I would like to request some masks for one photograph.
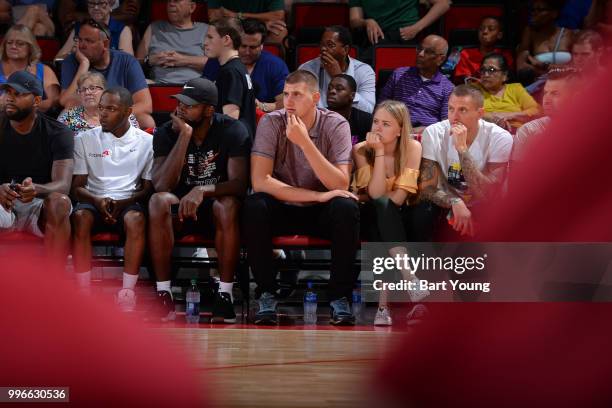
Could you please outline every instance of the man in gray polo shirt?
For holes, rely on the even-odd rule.
[[[244,207],[244,227],[249,263],[261,294],[259,298],[259,310],[255,317],[255,324],[277,324],[275,292],[277,288],[272,258],[272,237],[287,234],[303,234],[319,236],[331,240],[332,256],[328,294],[331,304],[331,324],[354,325],[354,317],[347,302],[357,278],[352,268],[359,242],[359,210],[356,196],[348,191],[351,162],[351,137],[349,123],[336,112],[316,108],[320,97],[317,78],[308,71],[299,70],[286,77],[283,95],[285,109],[275,111],[263,117],[258,127],[251,155],[251,178],[254,194],[246,199]]]

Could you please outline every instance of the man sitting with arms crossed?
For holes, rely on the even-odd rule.
[[[69,191],[73,168],[74,136],[68,127],[37,111],[42,99],[43,87],[37,77],[26,71],[17,71],[10,76],[5,84],[0,87],[4,91],[5,107],[0,116],[0,233],[4,230],[24,230],[44,238],[46,250],[58,267],[64,266],[70,238],[70,226],[69,217],[72,204],[66,195]]]
[[[454,230],[462,235],[475,236],[473,212],[478,212],[476,207],[486,201],[490,201],[505,178],[512,145],[512,136],[502,128],[492,123],[481,120],[484,114],[482,94],[478,90],[467,85],[460,85],[454,89],[450,96],[448,104],[448,119],[427,127],[422,134],[423,159],[421,163],[420,186],[422,202],[413,210],[415,225],[420,225],[421,231],[417,231],[420,240],[427,241],[431,240],[431,233],[436,231],[440,218],[450,209],[449,220]]]
[[[109,229],[118,231],[122,235],[125,246],[123,287],[118,293],[116,300],[121,310],[127,312],[133,311],[136,303],[135,288],[144,252],[145,244],[146,221],[144,211],[144,204],[152,192],[151,173],[153,159],[152,136],[130,125],[129,118],[132,112],[133,101],[130,92],[126,88],[116,87],[107,90],[102,94],[99,105],[100,117],[100,126],[81,133],[75,138],[75,168],[72,186],[73,197],[78,203],[72,216],[74,229],[73,258],[78,284],[86,293],[89,289],[91,278],[91,235],[93,230]]]
[[[149,205],[150,224],[149,239],[154,271],[156,275],[158,296],[162,310],[162,320],[174,320],[175,310],[170,289],[171,265],[171,255],[174,244],[175,234],[209,231],[214,224],[215,247],[218,255],[221,280],[219,290],[213,306],[213,322],[235,323],[236,317],[233,307],[232,289],[240,248],[239,220],[240,198],[245,195],[248,183],[248,156],[250,152],[251,142],[247,129],[240,121],[215,112],[218,98],[216,85],[203,77],[188,81],[182,92],[174,97],[179,101],[177,111],[171,116],[172,120],[157,129],[154,138],[154,153],[153,182],[157,193],[152,196]]]
[[[284,109],[272,112],[263,117],[258,127],[251,159],[251,177],[254,194],[246,198],[243,215],[249,263],[261,294],[259,298],[259,310],[255,317],[255,324],[276,324],[277,320],[275,294],[277,287],[272,257],[272,238],[276,235],[301,233],[322,236],[332,240],[332,258],[328,296],[331,302],[331,324],[355,324],[348,301],[357,277],[352,268],[359,242],[359,210],[356,196],[347,191],[349,185],[351,161],[351,137],[348,122],[336,112],[316,108],[320,97],[317,78],[308,71],[299,70],[286,77],[284,92]]]

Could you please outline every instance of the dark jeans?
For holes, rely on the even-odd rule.
[[[304,234],[316,236],[331,240],[331,258],[330,279],[328,287],[328,298],[334,300],[343,297],[350,299],[351,293],[357,279],[358,273],[353,267],[359,243],[360,213],[357,202],[351,199],[337,197],[326,203],[304,206],[288,205],[265,193],[257,193],[247,197],[244,204],[243,215],[244,236],[247,244],[248,261],[260,291],[273,293],[277,290],[276,275],[272,257],[272,237],[289,234]]]
[[[385,195],[383,197],[365,202],[360,205],[361,209],[362,219],[361,225],[362,231],[362,236],[366,237],[368,241],[375,242],[405,242],[407,239],[406,229],[408,209],[406,205],[399,207]]]

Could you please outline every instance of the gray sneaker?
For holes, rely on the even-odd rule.
[[[331,310],[331,316],[330,323],[334,325],[348,325],[350,326],[355,325],[355,318],[351,311],[349,303],[346,297],[341,298],[330,302]]]
[[[254,323],[258,325],[277,325],[277,302],[273,294],[267,292],[263,292],[258,300],[259,310],[255,316]]]
[[[389,308],[387,306],[383,306],[378,308],[374,321],[374,325],[377,326],[391,326],[392,324],[392,320]]]

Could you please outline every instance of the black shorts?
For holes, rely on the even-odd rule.
[[[89,203],[77,203],[73,210],[73,214],[79,210],[86,210],[91,212],[94,216],[94,223],[92,229],[92,233],[105,232],[112,232],[120,234],[120,242],[124,244],[125,238],[124,221],[124,217],[128,211],[135,211],[145,213],[144,209],[140,203],[133,203],[125,207],[119,215],[116,224],[106,224],[101,214],[95,206]]]
[[[215,226],[213,210],[213,205],[216,199],[214,198],[205,198],[197,209],[197,220],[189,219],[185,220],[181,224],[178,219],[178,212],[179,204],[174,204],[171,212],[173,219],[174,230],[175,236],[180,237],[192,234],[201,234],[208,238],[214,238],[215,234]]]

